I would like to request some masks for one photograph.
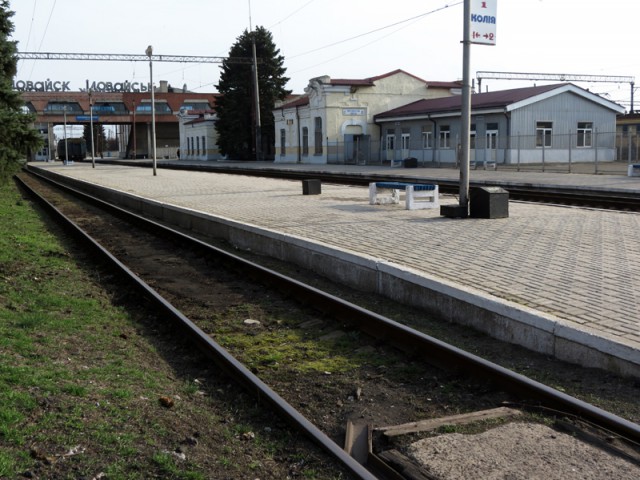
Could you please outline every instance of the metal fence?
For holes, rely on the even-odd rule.
[[[470,160],[473,168],[492,168],[521,171],[608,174],[626,174],[628,164],[640,162],[640,136],[634,132],[617,132],[613,133],[591,132],[587,133],[561,135],[514,135],[508,136],[488,135],[480,137],[471,136]],[[397,139],[392,143],[396,148],[387,148],[388,142],[365,137],[347,141],[327,141],[327,164],[358,165],[400,165],[405,158],[416,158],[418,166],[433,168],[460,168],[460,138],[443,139],[418,137],[414,135],[402,142]],[[404,148],[397,148],[401,144]]]

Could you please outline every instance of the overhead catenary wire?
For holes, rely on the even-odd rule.
[[[312,66],[296,70],[294,73],[302,72],[331,62],[362,49],[367,47],[392,35],[405,28],[408,25],[403,25],[403,26],[383,36],[378,38],[358,47],[331,58],[325,61],[318,63],[316,63]],[[420,19],[419,18],[414,20],[416,21]]]
[[[54,1],[51,8],[47,22],[42,35],[40,43],[38,47],[37,51],[40,51],[44,42],[50,23],[54,13],[57,1],[58,0],[54,0]],[[35,67],[36,62],[33,62],[29,76],[30,79],[33,74],[33,71]],[[34,4],[34,12],[35,10],[35,2]]]
[[[437,13],[450,7],[461,5],[464,2],[460,1],[450,5],[448,4],[430,11],[396,22],[375,29],[361,34],[344,39],[295,55],[289,56],[289,59],[297,58],[312,53],[348,42],[383,30],[415,20],[419,19],[426,16]]]

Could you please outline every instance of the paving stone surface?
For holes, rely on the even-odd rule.
[[[320,195],[302,195],[302,182],[215,173],[160,169],[155,177],[149,169],[123,166],[81,163],[68,166],[55,162],[36,165],[77,178],[138,195],[294,236],[354,253],[373,257],[413,268],[419,272],[557,316],[577,328],[613,339],[640,350],[640,214],[529,204],[513,201],[509,202],[509,217],[504,219],[450,219],[440,216],[439,209],[405,210],[402,205],[369,205],[367,188],[324,184]],[[526,182],[544,184],[556,182],[592,188],[638,190],[640,179],[623,176],[536,174]],[[522,172],[482,172],[473,175],[509,182],[522,181]],[[455,178],[456,172],[439,170],[430,174]],[[441,204],[458,203],[455,197],[442,195]],[[423,169],[417,169],[413,175],[424,175]],[[290,168],[301,169],[311,167],[295,165]],[[334,167],[353,170],[358,167]]]

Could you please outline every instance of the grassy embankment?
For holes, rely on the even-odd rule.
[[[84,267],[72,249],[29,201],[23,199],[14,184],[0,186],[0,478],[158,478],[193,479],[208,478],[213,469],[235,474],[253,464],[239,464],[235,457],[241,449],[247,459],[246,446],[241,446],[237,429],[250,430],[250,420],[239,415],[234,423],[225,424],[221,419],[227,413],[215,408],[211,392],[204,394],[200,382],[158,352],[161,341],[142,335],[144,327],[128,311],[114,303],[110,293],[98,281],[101,273]],[[257,453],[253,465],[257,470],[273,447],[267,446]],[[215,399],[215,403],[235,402],[241,405],[236,396]],[[222,433],[207,430],[207,425],[223,426]],[[161,400],[167,398],[174,400],[176,405],[169,409]]]

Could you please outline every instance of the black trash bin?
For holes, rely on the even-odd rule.
[[[470,189],[469,199],[470,203],[470,217],[475,218],[487,218],[491,219],[508,217],[508,191],[500,187],[474,187]]]
[[[303,195],[317,195],[321,194],[321,181],[318,179],[308,179],[302,181],[303,191]]]
[[[405,169],[406,168],[417,168],[418,166],[418,162],[417,158],[411,157],[407,158],[403,161]]]

